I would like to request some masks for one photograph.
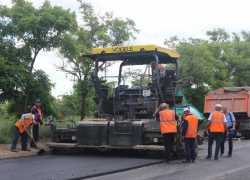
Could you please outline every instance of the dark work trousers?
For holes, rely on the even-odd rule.
[[[173,149],[174,139],[176,133],[164,133],[163,136],[164,147],[165,149],[166,160],[169,161],[171,160],[171,153]]]
[[[218,158],[219,151],[221,143],[223,138],[223,134],[225,133],[221,132],[210,132],[209,136],[208,151],[208,157],[211,158],[212,154],[212,147],[214,139],[216,140],[215,156],[213,157]]]
[[[185,138],[184,141],[185,139],[185,144],[186,156],[186,160],[188,161],[195,160],[196,157],[195,152],[195,138]]]
[[[228,137],[229,149],[228,154],[232,155],[233,145],[232,137],[229,135]],[[221,154],[224,154],[224,148],[225,150],[224,145],[226,140],[227,134],[226,136],[226,131],[223,135],[223,138],[221,144]],[[229,133],[231,128],[232,130],[232,125],[231,127],[228,127],[228,128]]]
[[[35,124],[34,126],[33,124],[33,137],[35,142],[37,143],[38,139],[39,131],[39,124]],[[36,146],[32,140],[30,143],[30,147],[36,147]]]
[[[16,149],[17,143],[19,136],[21,136],[21,146],[22,150],[28,149],[27,148],[28,134],[26,132],[20,133],[18,127],[16,126],[14,126],[14,137],[13,137],[11,149]]]

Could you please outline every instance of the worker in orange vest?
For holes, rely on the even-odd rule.
[[[223,135],[226,129],[226,134],[228,135],[227,121],[224,114],[222,113],[221,112],[222,105],[220,104],[216,104],[215,107],[215,111],[210,114],[206,127],[204,130],[205,133],[208,128],[210,129],[208,148],[208,154],[206,158],[207,159],[211,159],[212,153],[212,147],[214,139],[216,139],[216,146],[214,160],[218,160],[218,156],[220,147],[223,137]]]
[[[196,158],[195,149],[195,142],[198,130],[198,119],[195,115],[191,114],[190,109],[188,108],[184,108],[183,114],[183,118],[184,120],[182,126],[183,124],[182,135],[182,140],[183,138],[185,142],[186,160],[181,162],[185,163],[189,163],[193,162],[194,163]]]
[[[30,151],[27,147],[28,135],[26,131],[26,129],[30,128],[30,133],[32,136],[33,125],[35,124],[36,120],[40,118],[40,116],[38,113],[34,115],[33,115],[30,113],[26,114],[24,114],[22,115],[20,120],[17,121],[14,126],[14,136],[12,142],[11,151],[13,152],[17,152],[17,151],[16,147],[19,136],[21,136],[21,149],[24,151]],[[31,137],[32,139],[34,138],[32,137]]]
[[[40,106],[41,102],[40,99],[36,99],[35,104],[32,108],[31,111],[32,114],[34,114],[38,113],[40,116],[40,118],[36,120],[36,122],[33,127],[33,134],[34,140],[37,144],[39,133],[39,125],[43,125],[42,118],[42,112]],[[30,147],[33,148],[39,149],[38,148],[32,140],[30,143]]]
[[[160,122],[161,132],[163,135],[163,139],[166,157],[166,162],[169,163],[170,163],[172,159],[171,156],[171,151],[173,150],[174,138],[176,134],[177,130],[177,121],[179,121],[179,118],[177,114],[173,111],[169,109],[169,105],[165,103],[162,103],[158,108],[153,115],[153,117],[156,117],[160,119]]]

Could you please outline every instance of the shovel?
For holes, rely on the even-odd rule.
[[[34,143],[39,150],[37,154],[40,155],[44,154],[45,152],[45,150],[38,147],[38,146],[34,140],[31,136],[30,134],[25,127],[24,128],[28,135]]]

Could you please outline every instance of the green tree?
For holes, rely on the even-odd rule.
[[[91,78],[94,72],[94,65],[93,60],[86,58],[79,57],[79,52],[85,53],[89,53],[92,49],[96,47],[117,46],[132,42],[135,38],[134,34],[139,32],[136,28],[133,20],[126,18],[125,20],[121,18],[114,17],[113,13],[108,13],[108,12],[103,15],[97,15],[94,11],[92,4],[84,3],[79,0],[80,6],[80,11],[84,24],[80,26],[77,31],[73,32],[67,36],[65,38],[61,48],[60,49],[60,56],[64,63],[59,67],[60,70],[72,75],[76,77],[77,83],[74,88],[81,96],[81,120],[85,117],[86,113],[86,98],[93,94],[93,83]],[[114,63],[99,63],[99,70],[102,71],[107,67],[111,66]]]
[[[217,28],[214,29],[206,32],[206,35],[209,36],[209,39],[214,42],[220,43],[223,42],[227,42],[229,40],[230,36],[225,30],[225,29],[218,28],[216,29]]]
[[[13,54],[10,51],[5,59],[8,63],[11,58],[16,58],[15,61],[21,63],[22,69],[18,69],[18,73],[8,78],[10,82],[7,88],[1,90],[4,91],[10,91],[8,95],[12,95],[13,100],[16,104],[20,104],[19,111],[20,115],[30,109],[27,107],[31,94],[33,70],[34,64],[40,51],[49,51],[60,47],[65,35],[66,34],[77,26],[75,18],[75,13],[70,12],[70,10],[65,10],[61,7],[57,6],[52,7],[49,1],[46,0],[41,7],[37,9],[30,3],[24,0],[12,0],[13,6],[9,8],[5,6],[0,6],[0,13],[1,17],[0,26],[0,35],[4,41],[12,41],[8,44],[14,48],[16,52]],[[12,78],[16,76],[20,79],[19,73],[21,73],[23,79],[17,82]],[[21,94],[16,92],[21,88]],[[15,53],[19,56],[12,57]],[[24,69],[25,73],[23,73]]]
[[[173,37],[168,40],[165,40],[165,44],[174,49],[181,54],[179,61],[179,79],[183,81],[182,89],[190,103],[194,104],[199,110],[203,110],[204,104],[204,97],[207,92],[223,87],[240,86],[249,86],[250,82],[250,74],[249,70],[250,66],[250,33],[243,31],[239,34],[235,33],[229,34],[223,29],[218,28],[207,32],[206,34],[210,40],[189,38],[188,40],[181,40],[177,37]]]
[[[51,82],[47,75],[43,71],[39,70],[32,72],[31,86],[30,91],[30,98],[28,102],[28,110],[24,113],[30,112],[31,109],[34,104],[34,100],[38,98],[40,98],[42,101],[41,105],[42,111],[44,115],[50,115],[57,116],[57,112],[55,111],[54,104],[54,98],[51,94],[51,89],[55,86]],[[8,114],[19,115],[15,112],[18,112],[21,110],[17,108],[21,108],[19,104],[15,104],[17,103],[13,99],[8,102],[7,106],[7,110]],[[22,97],[22,93],[24,93],[20,90],[17,90],[19,95],[17,98],[17,102],[20,102]]]

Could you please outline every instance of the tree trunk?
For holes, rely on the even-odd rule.
[[[85,117],[85,113],[86,111],[85,104],[86,94],[84,91],[81,95],[81,120],[82,122]]]
[[[19,114],[20,118],[23,113],[23,110],[20,105],[18,101],[18,99],[17,94],[16,94],[13,99],[14,99],[14,101],[18,109]],[[16,91],[16,93],[17,93],[17,92]]]
[[[23,113],[28,113],[26,111],[29,109],[27,107],[29,98],[30,90],[30,82],[28,82],[25,90],[25,94],[23,102]]]
[[[31,85],[31,81],[32,80],[28,79],[26,88],[25,89],[25,95],[23,101],[23,113],[28,113],[25,111],[29,111],[27,105],[28,107],[28,103],[30,92]],[[31,56],[31,66],[30,66],[28,74],[29,74],[29,78],[31,78],[32,74],[32,73],[34,66],[35,61],[38,54],[41,49],[42,48],[38,49],[35,53],[34,57],[32,58]]]

